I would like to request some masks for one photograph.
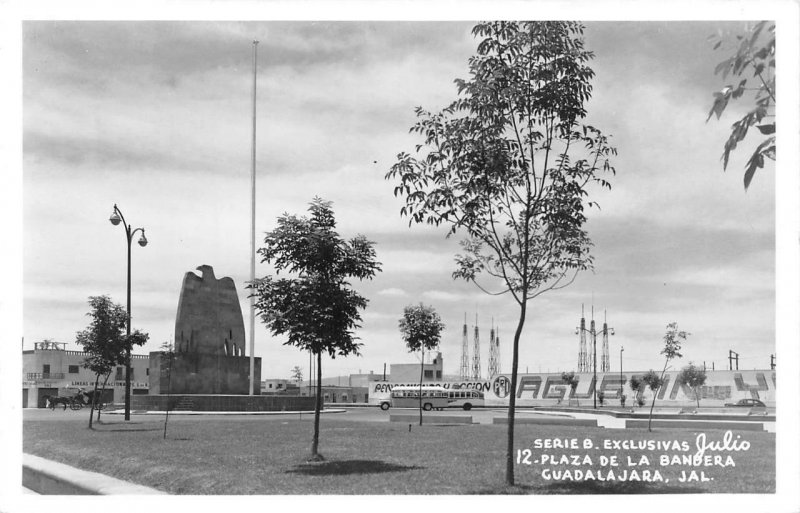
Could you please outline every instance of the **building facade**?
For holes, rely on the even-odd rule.
[[[96,375],[83,366],[85,355],[83,351],[66,350],[66,343],[45,341],[34,343],[34,350],[23,350],[22,389],[22,400],[23,408],[41,408],[46,406],[45,396],[70,397],[82,389],[89,392],[94,386]],[[131,354],[131,394],[148,394],[149,356]],[[125,366],[117,366],[110,376],[106,386],[104,400],[108,402],[123,402],[125,390]],[[104,382],[101,376],[100,385]]]
[[[390,379],[394,382],[420,382],[420,364],[390,364]],[[433,360],[429,363],[423,363],[422,367],[423,377],[422,382],[440,382],[443,378],[443,358],[441,352],[436,352]]]

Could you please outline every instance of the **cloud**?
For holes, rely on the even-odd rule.
[[[461,294],[438,290],[430,290],[422,293],[422,296],[427,299],[434,301],[451,302],[455,302],[459,301],[464,302],[470,299]]]
[[[432,302],[448,326],[442,343],[448,370],[457,372],[465,312],[471,329],[477,311],[484,341],[493,318],[501,333],[501,357],[506,370],[510,364],[510,342],[518,321],[519,307],[509,296],[491,297],[451,277],[461,235],[445,239],[447,227],[411,226],[398,213],[403,203],[384,176],[399,151],[412,150],[418,139],[408,134],[417,104],[435,111],[456,98],[453,78],[466,76],[466,61],[476,48],[467,23],[283,22],[33,22],[23,25],[24,328],[27,341],[52,338],[68,341],[86,324],[86,297],[107,292],[117,301],[125,297],[125,243],[121,229],[107,222],[116,201],[134,225],[146,227],[150,245],[132,250],[135,324],[150,333],[156,347],[171,336],[182,275],[201,264],[213,264],[218,276],[232,276],[246,312],[250,229],[251,39],[259,38],[256,243],[284,212],[303,215],[315,194],[334,202],[339,234],[346,238],[361,232],[374,242],[383,271],[371,281],[352,283],[370,301],[359,334],[365,344],[362,358],[330,360],[325,373],[362,367],[375,370],[406,357],[395,326],[405,303]],[[761,172],[746,195],[741,189],[740,159],[723,174],[718,158],[729,128],[724,122],[705,123],[712,91],[720,85],[712,70],[719,56],[703,45],[718,23],[589,22],[586,46],[597,54],[591,65],[597,73],[587,121],[610,134],[619,151],[612,191],[591,191],[603,210],[590,209],[587,230],[594,243],[595,271],[582,273],[571,287],[540,296],[530,303],[520,348],[522,365],[574,366],[581,304],[605,311],[618,332],[611,345],[625,344],[625,356],[647,365],[657,359],[664,324],[675,319],[697,335],[690,346],[692,358],[712,360],[728,342],[755,354],[774,352],[774,172]],[[258,324],[256,350],[264,359],[264,376],[283,376],[306,357]],[[272,272],[268,265],[258,262],[256,275]]]
[[[407,292],[400,288],[386,288],[388,289],[383,289],[377,292],[380,295],[385,296],[398,297],[402,297],[407,296]]]

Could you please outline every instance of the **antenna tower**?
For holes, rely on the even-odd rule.
[[[586,326],[584,314],[584,308],[582,304],[582,310],[579,330],[579,351],[578,372],[581,373],[590,371],[587,351],[586,336]]]
[[[468,380],[470,376],[469,356],[468,332],[466,318],[466,312],[463,326],[462,341],[462,350],[460,370],[460,379],[464,381]]]
[[[596,332],[595,321],[593,317],[593,306],[592,304],[591,313],[591,317],[589,333],[592,338],[591,342],[592,342],[590,351],[589,356],[589,361],[590,365],[587,371],[593,372],[596,368],[597,364],[596,345]]]
[[[488,378],[491,379],[500,374],[499,341],[499,326],[496,330],[493,326],[493,320],[492,323],[492,329],[490,335],[490,352],[489,357]]]
[[[604,309],[604,321],[602,335],[602,351],[601,368],[601,372],[610,372],[610,366],[609,345],[608,340],[609,332],[613,335],[615,330],[612,328],[609,329],[606,320],[606,312]]]
[[[474,341],[473,350],[472,369],[472,373],[471,378],[474,380],[480,380],[481,376],[480,363],[480,343],[479,339],[478,316],[476,312],[476,323],[474,327]]]

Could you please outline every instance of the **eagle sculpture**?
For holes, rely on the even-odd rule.
[[[245,337],[243,317],[234,281],[229,277],[217,279],[211,266],[202,265],[196,268],[202,274],[199,276],[192,272],[187,272],[184,277],[177,311],[175,331],[175,352],[180,353],[189,353],[228,356],[245,356]]]

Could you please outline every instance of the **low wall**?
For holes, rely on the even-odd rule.
[[[430,382],[426,385],[439,385],[448,390],[478,390],[484,393],[485,407],[509,406],[511,394],[516,396],[516,407],[557,406],[568,406],[576,402],[583,406],[593,404],[595,392],[604,394],[607,406],[616,406],[620,404],[620,394],[626,395],[628,405],[634,404],[636,396],[642,399],[649,405],[653,397],[653,392],[649,390],[636,393],[630,389],[630,378],[644,376],[644,371],[611,372],[581,373],[574,375],[579,380],[574,390],[564,384],[561,373],[519,373],[515,391],[511,389],[511,380],[509,374],[502,374],[490,380]],[[728,403],[734,403],[741,399],[760,399],[770,408],[775,406],[777,381],[775,370],[734,370],[730,371],[707,371],[707,383],[697,391],[701,407],[723,407]],[[693,391],[678,381],[679,371],[666,371],[665,384],[657,393],[657,405],[662,406],[696,408],[697,400]],[[412,381],[402,382],[394,381],[370,382],[369,403],[377,404],[390,398],[392,388],[396,386],[419,386]]]
[[[522,424],[557,425],[599,427],[596,419],[580,419],[565,417],[515,417],[515,425]],[[493,417],[493,424],[508,424],[508,417]]]
[[[170,410],[199,411],[304,411],[313,410],[315,405],[315,398],[303,396],[263,396],[182,394],[168,395],[131,396],[131,410],[166,411],[168,402]]]
[[[760,422],[736,422],[689,420],[654,420],[652,422],[652,427],[657,428],[689,428],[697,430],[713,429],[757,431],[764,431],[764,424]],[[625,420],[625,428],[648,428],[648,420],[640,420]]]
[[[472,424],[472,416],[457,415],[435,415],[429,416],[423,415],[423,424]],[[402,422],[419,423],[419,414],[390,414],[390,422]]]

